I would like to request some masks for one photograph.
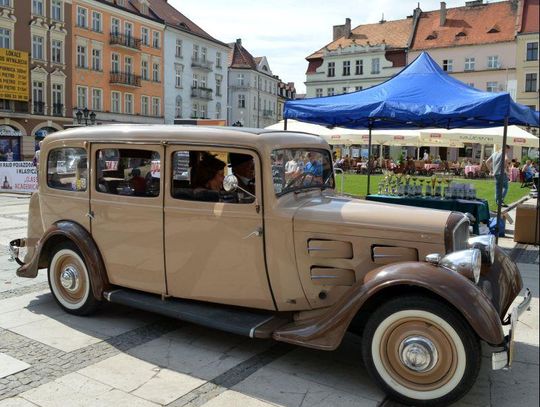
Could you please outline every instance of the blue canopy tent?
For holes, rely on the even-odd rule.
[[[424,52],[394,77],[385,82],[368,89],[352,93],[335,96],[292,101],[287,101],[284,108],[285,130],[287,125],[287,118],[327,126],[338,126],[357,129],[362,128],[369,129],[369,150],[371,153],[371,129],[380,129],[435,127],[444,128],[478,128],[500,126],[504,124],[502,159],[505,160],[505,149],[507,138],[507,128],[509,124],[539,127],[540,122],[539,113],[527,107],[514,102],[508,93],[500,93],[484,92],[471,87],[448,75],[438,65],[427,53]],[[370,190],[370,180],[368,175],[368,195]],[[500,218],[501,204],[497,210]]]

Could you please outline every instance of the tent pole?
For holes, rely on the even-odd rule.
[[[508,117],[505,118],[504,126],[502,146],[501,157],[501,175],[497,183],[496,189],[498,189],[497,197],[497,211],[496,228],[495,226],[496,234],[496,242],[498,245],[499,235],[499,223],[501,219],[502,205],[502,190],[503,186],[504,176],[506,176],[506,151],[507,139],[508,121]]]
[[[284,121],[284,130],[287,130],[287,118],[285,118]]]
[[[367,192],[366,196],[371,194],[370,193],[370,185],[371,165],[371,159],[370,159],[372,152],[371,154],[372,142],[372,119],[369,119],[368,130],[369,128],[368,149],[368,158],[367,169],[368,173],[367,184]]]

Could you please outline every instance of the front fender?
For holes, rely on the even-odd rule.
[[[389,287],[404,286],[404,293],[407,287],[418,287],[429,291],[442,298],[455,307],[463,316],[481,339],[493,345],[501,344],[504,340],[504,336],[500,317],[490,301],[477,286],[464,277],[452,271],[421,262],[406,262],[384,266],[373,270],[367,274],[363,280],[355,284],[340,300],[330,307],[326,313],[308,320],[288,324],[273,333],[273,338],[276,340],[324,350],[332,350],[338,347],[352,320],[364,304],[376,294]]]
[[[75,244],[81,252],[91,278],[93,295],[98,300],[102,300],[102,294],[106,288],[110,285],[107,276],[105,267],[97,246],[91,236],[85,228],[74,222],[62,220],[55,223],[48,229],[38,241],[30,261],[17,269],[17,276],[22,277],[33,278],[37,276],[38,269],[47,267],[53,247],[62,241],[69,240]]]

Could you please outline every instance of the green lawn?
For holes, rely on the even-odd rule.
[[[494,179],[476,179],[470,180],[456,177],[452,180],[456,182],[474,184],[478,197],[488,200],[489,204],[490,210],[496,211],[495,196],[495,183]],[[367,175],[351,174],[345,174],[345,178],[344,193],[363,197],[366,195],[367,181]],[[529,193],[530,188],[521,188],[521,182],[509,182],[509,190],[505,202],[509,204],[518,200]],[[377,193],[378,183],[383,179],[383,175],[375,175],[371,177],[371,193]],[[337,186],[336,190],[341,192],[341,176],[339,173],[336,177]],[[418,179],[424,178],[428,177],[419,177]]]

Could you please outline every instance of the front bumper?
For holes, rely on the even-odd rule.
[[[21,267],[25,264],[19,257],[19,249],[23,247],[26,247],[26,239],[22,238],[21,239],[17,239],[10,241],[9,245],[10,261],[16,261]]]
[[[510,324],[510,329],[508,335],[505,336],[505,340],[503,346],[503,350],[494,352],[492,354],[492,370],[507,369],[511,367],[515,352],[515,348],[514,339],[516,326],[519,318],[523,312],[530,309],[530,304],[532,297],[530,290],[527,287],[523,300],[520,304],[513,308],[511,312],[502,324]]]

